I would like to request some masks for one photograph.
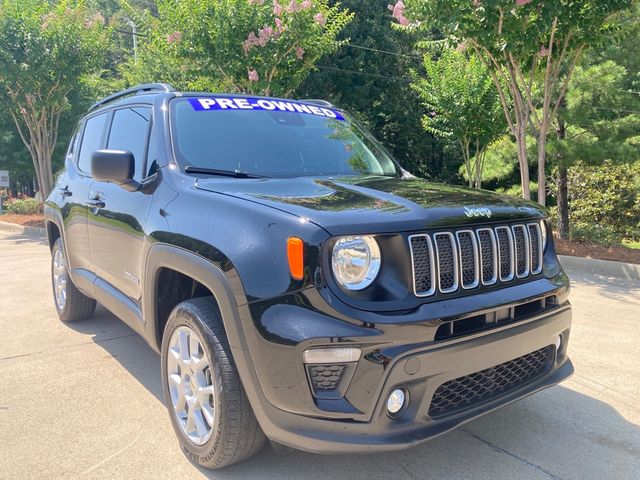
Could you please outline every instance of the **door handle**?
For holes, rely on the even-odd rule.
[[[95,208],[104,208],[105,206],[105,202],[101,200],[89,200],[87,203]]]
[[[90,195],[87,203],[95,208],[104,208],[105,206],[104,197],[102,193],[100,192],[90,192]]]
[[[70,191],[68,185],[64,187],[59,187],[59,191],[61,192],[63,196],[68,197],[72,196],[73,193]]]

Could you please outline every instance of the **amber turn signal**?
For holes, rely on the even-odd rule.
[[[304,276],[304,261],[303,257],[304,249],[304,245],[303,240],[297,237],[289,237],[287,241],[287,253],[290,272],[292,277],[297,280],[302,280]]]

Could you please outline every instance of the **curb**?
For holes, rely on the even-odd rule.
[[[0,221],[0,231],[10,232],[14,233],[30,235],[34,236],[45,237],[46,235],[45,229],[41,227],[25,226],[20,225],[7,222]]]
[[[563,268],[586,274],[593,275],[597,274],[615,277],[630,280],[640,281],[640,265],[620,262],[579,257],[562,255],[558,255]]]

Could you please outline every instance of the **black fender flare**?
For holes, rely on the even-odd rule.
[[[235,291],[230,280],[222,269],[207,259],[188,250],[167,243],[156,243],[151,246],[147,256],[143,290],[143,310],[146,321],[147,340],[152,348],[159,352],[156,312],[155,305],[155,292],[160,268],[169,268],[195,279],[211,291],[218,305],[235,365],[250,403],[262,429],[268,437],[277,439],[283,443],[291,445],[297,445],[297,434],[291,434],[276,424],[271,416],[284,414],[280,410],[270,404],[261,390],[257,374],[252,362],[246,335],[243,330],[242,316],[249,315],[246,301],[239,305],[236,299],[242,292]]]
[[[45,204],[43,214],[45,221],[45,232],[49,246],[51,243],[49,223],[53,223],[57,227],[66,249],[66,245],[63,225],[64,225],[61,214],[60,214],[59,210]]]
[[[162,268],[166,268],[176,271],[194,279],[210,290],[218,305],[228,339],[233,352],[247,349],[240,331],[240,316],[237,298],[244,298],[244,293],[238,291],[238,286],[234,289],[222,269],[207,259],[184,248],[164,243],[156,243],[151,245],[147,253],[145,265],[142,296],[142,310],[146,325],[147,341],[153,349],[159,352],[162,340],[162,332],[158,332],[157,306],[157,289],[159,274]]]

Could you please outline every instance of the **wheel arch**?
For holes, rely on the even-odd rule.
[[[60,213],[48,205],[45,205],[44,213],[45,221],[45,231],[50,249],[51,251],[55,242],[58,238],[63,238],[64,243],[64,232],[62,227],[63,223]]]
[[[220,267],[203,257],[182,248],[167,244],[155,244],[150,247],[147,257],[144,278],[142,302],[143,314],[146,324],[147,341],[156,351],[160,351],[162,341],[163,329],[166,319],[161,318],[158,299],[163,272],[170,271],[189,278],[210,292],[217,304],[232,351],[243,348],[241,344],[243,340],[240,333],[240,316],[238,306],[237,295],[243,296],[237,286],[233,288],[227,276]]]

